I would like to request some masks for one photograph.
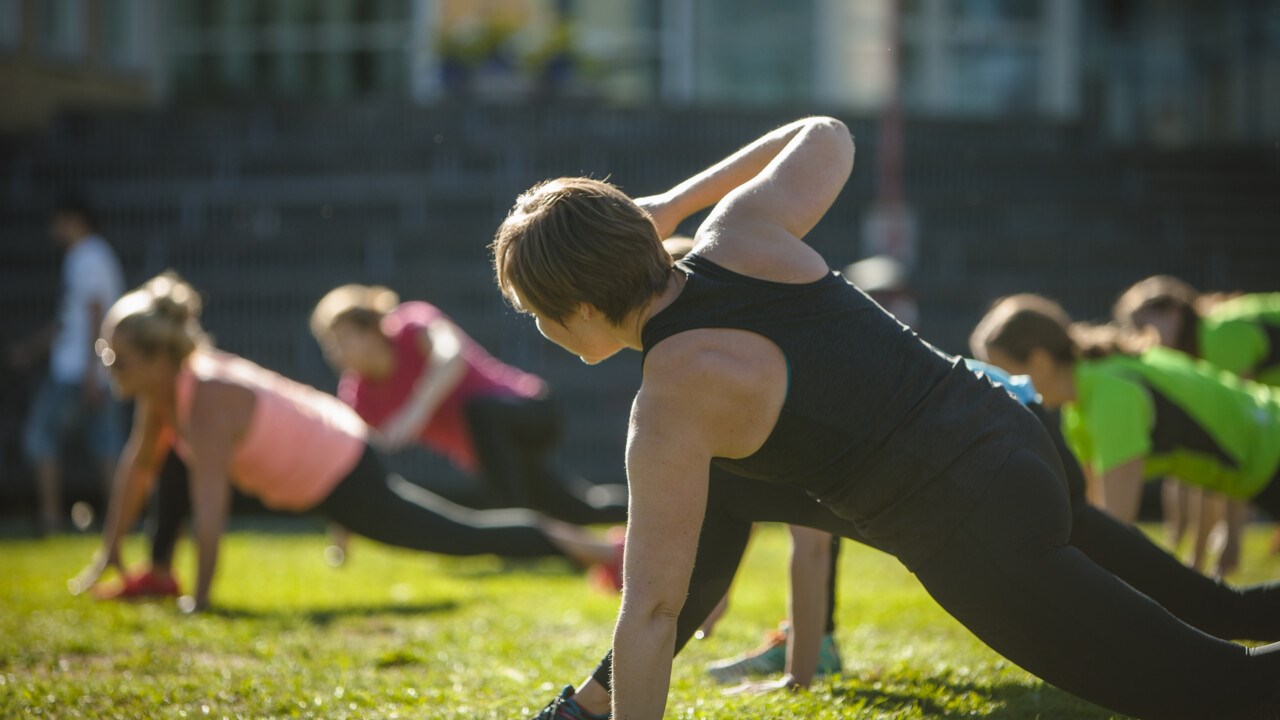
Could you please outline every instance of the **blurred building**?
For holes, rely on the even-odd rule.
[[[0,113],[0,131],[30,129],[49,121],[58,110],[82,107],[149,105],[160,93],[164,49],[160,42],[160,0],[0,0]]]
[[[413,99],[426,104],[459,97],[502,103],[561,97],[598,99],[621,104],[654,103],[706,106],[812,106],[862,113],[880,108],[890,93],[891,0],[170,0],[0,0],[0,89],[26,102],[7,104],[0,121],[10,127],[38,122],[59,106],[106,102],[220,103],[249,100]],[[1280,3],[1267,0],[1209,3],[1192,0],[900,0],[903,98],[908,114],[979,118],[1027,117],[1095,124],[1116,140],[1140,139],[1174,143],[1260,139],[1280,123],[1280,38]]]
[[[898,16],[889,0],[0,0],[0,317],[0,347],[53,313],[57,262],[44,236],[48,203],[71,188],[95,203],[131,283],[173,266],[209,295],[205,323],[221,346],[306,382],[331,388],[334,380],[304,322],[314,301],[340,282],[377,282],[437,303],[500,357],[546,376],[572,412],[565,439],[574,467],[595,480],[617,478],[639,358],[617,358],[591,374],[510,313],[493,287],[486,245],[516,194],[541,178],[573,173],[612,178],[630,192],[653,192],[800,113],[827,112],[846,120],[859,140],[859,169],[825,219],[806,239],[836,267],[882,251],[905,261],[927,338],[945,350],[963,352],[969,330],[993,297],[1033,289],[1057,297],[1083,318],[1105,315],[1118,290],[1142,276],[1166,271],[1207,289],[1273,290],[1280,256],[1280,169],[1275,143],[1280,121],[1280,1],[1214,3],[1177,0],[902,0]],[[29,383],[0,373],[0,477],[6,473]],[[447,480],[444,463],[424,458],[405,468],[406,477]],[[905,111],[905,127],[885,121],[895,86]],[[905,230],[887,221],[905,199]],[[7,494],[26,486],[0,482],[0,514]],[[897,84],[890,49],[900,33]]]

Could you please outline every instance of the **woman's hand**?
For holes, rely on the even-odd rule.
[[[676,209],[668,193],[661,194],[636,198],[635,203],[649,214],[656,225],[660,239],[665,239],[674,234],[679,224],[685,217]]]
[[[95,555],[93,560],[74,577],[67,581],[68,590],[74,595],[79,595],[93,588],[100,580],[102,575],[110,568],[114,568],[119,572],[123,573],[123,566],[118,548],[100,549]]]

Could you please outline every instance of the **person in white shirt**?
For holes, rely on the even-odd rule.
[[[43,331],[11,349],[10,358],[14,365],[28,365],[47,348],[50,354],[49,372],[35,399],[24,430],[23,443],[25,454],[37,473],[40,529],[44,532],[58,531],[62,524],[62,483],[60,457],[64,438],[74,427],[82,425],[90,453],[100,469],[106,490],[123,440],[118,406],[109,393],[105,372],[93,353],[104,313],[123,293],[124,282],[120,264],[111,246],[98,234],[92,209],[79,200],[66,199],[57,206],[51,218],[50,233],[53,240],[64,253],[61,276],[61,294],[56,320]]]

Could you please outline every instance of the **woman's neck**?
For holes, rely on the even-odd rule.
[[[1054,392],[1058,400],[1059,405],[1074,403],[1077,399],[1076,364],[1072,363],[1060,366],[1059,371],[1052,383]]]
[[[619,332],[616,337],[625,346],[635,350],[641,350],[643,328],[651,318],[672,304],[684,289],[687,279],[685,275],[678,270],[673,270],[663,291],[653,297],[648,303],[632,313],[617,326]]]

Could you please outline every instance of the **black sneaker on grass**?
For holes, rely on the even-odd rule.
[[[565,686],[558,697],[551,701],[545,708],[532,718],[532,720],[608,720],[611,714],[592,714],[585,711],[573,698],[575,691],[574,686]]]

